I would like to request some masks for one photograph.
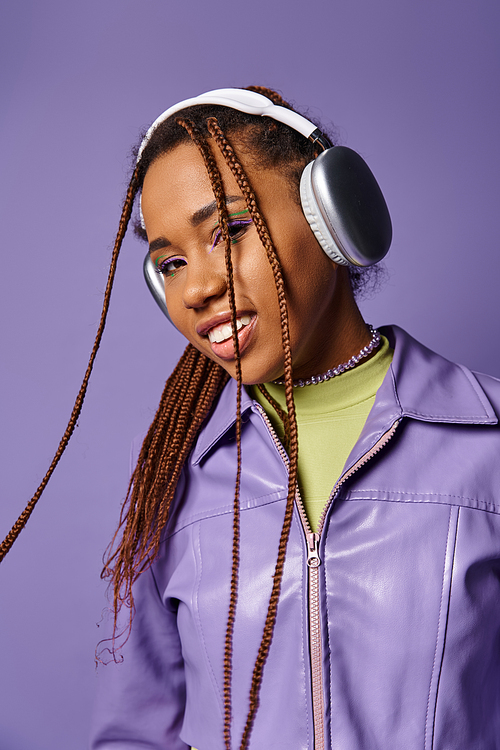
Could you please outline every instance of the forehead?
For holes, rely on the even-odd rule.
[[[165,217],[169,215],[190,214],[214,200],[214,194],[208,173],[202,155],[194,144],[186,143],[159,157],[149,168],[145,177],[142,192],[142,209],[146,223],[155,215],[161,214]],[[221,155],[214,148],[213,153],[221,175],[225,195],[242,195],[234,176]]]

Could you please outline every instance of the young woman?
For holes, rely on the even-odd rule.
[[[123,238],[136,196],[140,196],[140,232],[149,242],[148,268],[161,280],[159,301],[190,344],[167,383],[156,417],[140,449],[119,530],[104,570],[113,582],[115,615],[112,649],[117,663],[99,669],[101,685],[92,743],[94,750],[262,748],[360,750],[419,749],[487,750],[500,747],[500,541],[499,382],[446,361],[395,327],[373,332],[363,321],[353,295],[364,277],[360,267],[384,255],[390,241],[390,223],[375,181],[353,153],[333,146],[309,123],[311,134],[276,93],[256,88],[215,92],[177,106],[156,121],[142,143],[124,207],[117,247]]]

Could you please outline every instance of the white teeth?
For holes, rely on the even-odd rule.
[[[232,329],[230,323],[224,323],[209,330],[208,335],[210,343],[220,343],[232,337]],[[243,315],[241,318],[237,318],[236,324],[238,332],[243,327],[249,324],[251,320],[251,316],[247,315]]]
[[[216,331],[216,341],[220,342],[231,337],[232,333],[232,329],[230,324],[224,324],[220,329]]]

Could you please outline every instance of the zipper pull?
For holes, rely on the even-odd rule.
[[[308,551],[307,564],[309,567],[316,568],[320,566],[321,562],[319,555],[319,534],[313,533],[308,533],[307,535]]]

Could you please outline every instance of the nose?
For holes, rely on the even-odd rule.
[[[206,256],[202,259],[198,259],[188,264],[185,275],[185,282],[183,292],[183,302],[186,309],[203,308],[212,301],[224,295],[227,290],[227,283],[224,259],[219,259],[223,262],[217,262],[213,256]]]

